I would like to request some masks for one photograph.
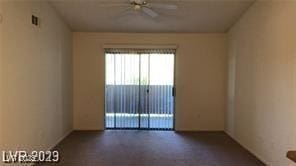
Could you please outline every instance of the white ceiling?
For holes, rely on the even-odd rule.
[[[226,32],[248,8],[255,0],[147,0],[147,2],[174,4],[178,5],[179,10],[165,10],[153,9],[160,14],[158,18],[152,18],[142,13],[130,12],[125,12],[128,6],[110,6],[110,4],[119,3],[128,4],[130,0],[50,0],[50,2],[58,12],[70,26],[75,31],[86,31],[109,32],[182,32],[186,33],[191,32],[209,33],[212,32]]]

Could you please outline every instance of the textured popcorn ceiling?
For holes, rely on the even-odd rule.
[[[75,31],[88,31],[111,32],[198,32],[202,33],[213,32],[224,32],[228,30],[255,0],[147,0],[147,2],[174,4],[178,5],[179,9],[177,11],[173,10],[153,9],[160,14],[158,18],[152,18],[142,13],[130,12],[125,12],[128,7],[129,0],[50,0],[50,2],[58,12],[70,26]],[[122,6],[115,5],[113,6],[109,4],[117,4],[122,2]]]

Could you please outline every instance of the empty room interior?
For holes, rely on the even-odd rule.
[[[0,165],[7,166],[29,165],[98,166],[296,166],[296,0],[0,0]]]

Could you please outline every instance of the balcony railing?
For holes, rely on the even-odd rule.
[[[136,128],[140,126],[142,128],[147,128],[172,129],[173,125],[174,101],[172,88],[174,87],[171,85],[111,85],[107,85],[105,93],[106,93],[106,97],[105,101],[106,107],[106,127],[113,128],[113,127],[122,128]]]

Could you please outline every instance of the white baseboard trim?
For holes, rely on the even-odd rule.
[[[55,147],[63,140],[75,130],[71,130],[66,133],[52,145],[46,150],[50,150],[49,151],[51,150]]]
[[[173,131],[178,132],[224,132],[224,130],[216,129],[218,130],[211,130],[213,129],[208,130],[194,129],[176,129]]]
[[[253,154],[253,155],[267,166],[271,166],[273,164],[266,162],[267,161],[262,158],[264,157],[262,157],[256,153],[255,153],[249,149],[249,148],[245,146],[231,134],[229,133],[231,132],[225,131],[226,134],[230,137],[237,143],[241,146],[245,148],[249,153]]]

